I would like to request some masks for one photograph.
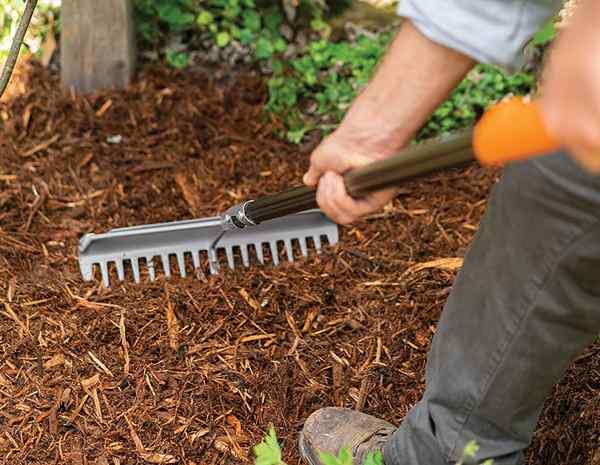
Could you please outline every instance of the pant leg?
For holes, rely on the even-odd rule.
[[[495,465],[519,464],[523,462],[523,451],[529,444],[544,402],[572,360],[594,341],[600,331],[600,177],[587,174],[564,153],[557,153],[534,160],[515,164],[507,168],[494,190],[480,228],[466,256],[442,315],[430,351],[427,368],[427,386],[423,398],[412,410],[384,449],[385,465],[441,465],[459,460],[465,443],[474,439],[480,446],[478,459],[493,458]]]

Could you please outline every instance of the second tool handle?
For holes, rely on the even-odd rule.
[[[344,176],[345,187],[350,195],[357,198],[370,193],[396,186],[404,180],[442,169],[461,165],[474,159],[472,148],[472,128],[464,130],[422,143],[410,146],[394,156],[347,172]],[[255,200],[247,205],[246,210],[247,217],[256,224],[272,219],[312,209],[317,207],[315,189],[303,186],[290,189],[283,192],[266,196]]]

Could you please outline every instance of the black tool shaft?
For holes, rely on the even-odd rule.
[[[353,197],[358,198],[367,194],[396,186],[404,180],[424,175],[442,169],[459,166],[474,160],[472,148],[472,129],[470,128],[437,139],[410,146],[394,156],[347,172],[344,176],[344,183],[349,194]],[[286,215],[297,213],[317,207],[315,190],[305,186],[301,186],[254,200],[246,206],[246,216],[256,224]]]

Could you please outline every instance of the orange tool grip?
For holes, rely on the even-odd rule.
[[[476,157],[482,165],[502,165],[508,162],[520,160],[554,151],[562,145],[551,135],[547,131],[542,120],[538,104],[534,101],[527,100],[522,97],[512,97],[489,108],[483,115],[475,126],[473,132],[473,149]]]

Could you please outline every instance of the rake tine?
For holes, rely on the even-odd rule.
[[[301,252],[304,257],[307,257],[308,255],[308,250],[306,240],[307,239],[303,237],[298,239],[299,241]]]
[[[155,270],[154,257],[146,257],[146,262],[148,270],[149,276],[150,281],[154,281],[156,276],[155,274]]]
[[[273,263],[276,267],[279,263],[279,259],[277,247],[277,243],[274,241],[270,241],[269,244]]]
[[[258,261],[262,266],[264,263],[264,259],[263,252],[262,243],[255,243],[254,245]]]
[[[209,263],[210,273],[214,275],[218,273],[219,269],[219,265],[216,253],[216,251],[212,248],[208,250],[209,258]]]
[[[292,244],[291,240],[287,239],[286,241],[285,239],[285,244],[286,254],[289,261],[294,262],[294,260]]]
[[[232,247],[226,247],[225,249],[227,261],[229,267],[232,271],[235,267],[233,251]]]
[[[123,260],[117,260],[115,261],[117,272],[117,274],[119,281],[123,281],[124,279],[124,265],[122,261]]]
[[[197,251],[192,251],[192,258],[194,269],[196,269],[200,268],[200,264],[199,251],[195,250]]]
[[[100,266],[102,278],[102,280],[105,286],[108,287],[110,283],[109,282],[108,266],[107,262],[102,261],[104,262],[100,262]]]
[[[321,252],[322,245],[320,236],[314,236],[313,238],[315,246],[316,251],[319,253]]]
[[[138,257],[131,258],[131,262],[133,273],[135,283],[140,283],[140,271]]]
[[[161,257],[162,264],[164,273],[165,273],[166,278],[170,278],[171,276],[170,264],[168,255],[166,254],[162,254]]]
[[[240,245],[240,250],[243,264],[245,267],[249,267],[250,263],[249,262],[248,245],[244,244]]]
[[[184,257],[184,253],[179,251],[176,255],[177,259],[177,263],[179,271],[181,277],[185,278],[186,276],[185,264]]]

